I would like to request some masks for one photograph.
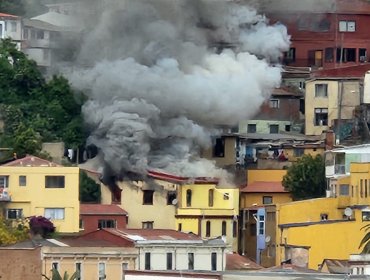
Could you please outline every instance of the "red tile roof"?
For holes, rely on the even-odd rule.
[[[152,178],[167,181],[178,183],[186,183],[205,184],[203,183],[217,184],[219,180],[217,178],[201,177],[192,178],[190,177],[184,177],[165,173],[151,170],[148,170],[147,175]]]
[[[0,17],[5,17],[17,19],[18,17],[19,16],[4,13],[0,13]]]
[[[128,213],[117,205],[112,204],[80,204],[80,214],[83,215],[127,215]]]
[[[314,78],[354,78],[358,79],[359,78],[363,78],[368,70],[370,70],[370,63],[367,63],[363,64],[350,66],[346,66],[337,68],[318,70],[312,73],[311,77]]]
[[[254,182],[249,184],[241,190],[241,192],[248,193],[284,193],[289,192],[284,189],[284,188],[281,181],[268,182],[262,181],[256,181]]]
[[[4,164],[1,166],[25,167],[58,167],[62,165],[60,165],[35,156],[29,155],[26,156],[26,157],[18,159],[15,160]]]
[[[226,270],[258,270],[264,268],[250,259],[244,256],[239,255],[239,254],[234,253],[232,254],[226,254]]]
[[[106,228],[104,230],[120,236],[125,237],[131,239],[130,236],[135,236],[141,238],[145,240],[201,240],[201,238],[194,234],[182,232],[174,230],[166,229],[124,229],[120,230],[116,229]]]

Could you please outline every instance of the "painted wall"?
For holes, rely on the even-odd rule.
[[[132,270],[136,268],[136,262],[138,250],[134,248],[104,247],[42,247],[43,259],[43,273],[51,278],[51,273],[52,263],[55,262],[59,264],[59,272],[63,275],[65,271],[71,276],[76,270],[76,263],[81,263],[81,267],[82,279],[99,279],[99,263],[105,263],[105,271],[106,279],[122,279],[123,272],[127,269]]]
[[[225,256],[225,249],[218,246],[207,246],[197,243],[199,244],[190,244],[186,245],[176,244],[167,244],[160,246],[147,245],[147,248],[143,248],[139,249],[140,254],[139,267],[140,270],[145,270],[145,253],[150,252],[151,256],[151,270],[166,270],[167,258],[167,253],[172,253],[173,257],[172,261],[174,270],[188,270],[188,253],[194,253],[194,270],[197,271],[202,270],[207,271],[211,271],[211,253],[217,253],[217,271],[223,271],[226,265]]]
[[[271,196],[272,198],[272,204],[278,204],[285,203],[293,201],[292,200],[290,193],[276,193],[264,192],[266,193],[260,192],[262,193],[241,193],[241,202],[240,207],[243,208],[251,207],[256,205],[259,206],[264,205],[263,202],[263,197],[266,196]]]
[[[278,181],[282,181],[283,178],[287,171],[288,170],[247,170],[247,174],[248,182],[249,184],[254,182],[257,181],[265,181],[269,182]]]
[[[286,131],[286,125],[290,125],[293,123],[290,121],[277,121],[276,118],[272,118],[268,120],[263,120],[257,119],[241,121],[239,125],[239,133],[248,133],[248,124],[256,124],[256,133],[266,134],[270,134],[270,125],[279,125],[279,131]],[[281,108],[279,112],[283,112]],[[299,110],[299,109],[300,108],[296,109]]]
[[[159,229],[176,229],[175,218],[176,205],[171,204],[167,204],[167,195],[169,191],[177,192],[177,185],[163,181],[156,181],[156,184],[149,185],[142,181],[134,181],[117,182],[120,189],[122,189],[120,206],[128,212],[128,219],[127,228],[142,228],[144,222],[154,222],[152,227]],[[112,201],[111,193],[106,185],[102,185],[102,204],[110,204]],[[153,197],[153,205],[143,205],[143,197],[144,193],[143,190],[154,190]]]
[[[344,81],[340,82],[335,80],[312,80],[306,82],[305,109],[305,117],[306,115],[305,124],[305,135],[321,135],[322,131],[326,130],[333,124],[332,122],[336,119],[343,119],[347,120],[353,118],[353,112],[355,107],[360,104],[360,98],[359,81]],[[315,126],[315,108],[328,108],[328,125]],[[315,97],[315,84],[327,84],[328,88],[328,92],[327,97]],[[340,118],[339,115],[339,104],[342,104],[340,111]],[[343,83],[343,86],[340,84]]]
[[[71,233],[79,231],[79,167],[12,167],[0,166],[0,176],[9,176],[9,190],[11,197],[11,202],[5,205],[7,209],[23,209],[23,216],[27,217],[35,215],[45,216],[45,208],[63,208],[65,212],[64,219],[56,220],[52,220],[58,232]],[[45,188],[45,176],[65,176],[65,188]],[[26,186],[19,186],[19,176],[26,176]]]
[[[101,220],[114,220],[116,225],[117,230],[118,229],[125,229],[126,227],[126,221],[127,217],[124,215],[80,215],[80,219],[82,220],[83,224],[83,230],[85,233],[88,232],[93,231],[98,229],[98,221]]]
[[[335,222],[325,221],[310,225],[295,225],[279,228],[280,234],[279,244],[285,244],[285,246],[280,246],[278,262],[285,260],[285,256],[286,246],[292,246],[304,248],[308,249],[308,268],[313,269],[318,269],[318,265],[320,265],[325,258],[334,259],[348,259],[351,254],[359,253],[358,247],[363,236],[364,236],[364,231],[360,229],[369,222],[362,222],[361,211],[355,210],[355,219],[349,221],[344,219],[341,221]],[[305,212],[310,212],[307,207]],[[278,223],[282,226],[281,219]]]
[[[225,221],[227,234],[226,235],[227,244],[232,245],[233,250],[237,251],[237,235],[233,235],[233,224],[237,219],[239,212],[239,189],[216,186],[215,184],[196,184],[192,185],[185,185],[181,186],[179,202],[179,207],[176,213],[176,229],[178,229],[180,223],[182,231],[190,231],[200,235],[206,238],[206,225],[208,220],[211,226],[210,228],[211,232],[210,237],[217,237],[221,235],[222,231],[222,222]],[[187,207],[186,198],[188,189],[191,191],[191,205]],[[213,190],[213,206],[209,206],[209,191]]]

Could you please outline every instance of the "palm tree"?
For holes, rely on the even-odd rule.
[[[75,272],[70,276],[72,277],[68,278],[69,276],[66,270],[64,273],[63,278],[62,277],[57,269],[54,268],[50,271],[52,271],[52,277],[51,279],[47,277],[47,276],[43,274],[42,276],[44,277],[48,280],[75,280],[77,276],[77,272]]]
[[[362,239],[359,246],[360,249],[363,245],[363,248],[361,252],[361,254],[366,254],[370,253],[370,224],[364,226],[360,229],[362,230],[364,229],[366,233],[364,237]]]

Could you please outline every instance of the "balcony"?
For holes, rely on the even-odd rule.
[[[346,174],[345,165],[346,164],[337,164],[334,166],[334,170],[335,174]]]
[[[11,201],[11,197],[9,193],[7,188],[0,188],[0,202],[9,202]]]

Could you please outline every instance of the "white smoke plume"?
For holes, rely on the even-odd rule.
[[[273,65],[290,44],[286,28],[280,25],[269,25],[268,20],[251,8],[228,1],[216,0],[128,0],[123,3],[107,4],[94,23],[87,21],[91,29],[86,29],[84,41],[77,59],[81,68],[75,67],[67,74],[73,86],[88,93],[88,100],[83,107],[84,118],[92,133],[88,141],[97,146],[104,161],[115,174],[130,172],[145,174],[148,169],[157,169],[181,176],[200,177],[224,177],[226,172],[215,167],[213,162],[199,158],[200,149],[209,147],[212,135],[217,135],[219,125],[236,125],[240,119],[248,119],[256,113],[273,88],[280,86],[281,70],[278,65]],[[234,47],[218,51],[216,43],[229,43]]]

